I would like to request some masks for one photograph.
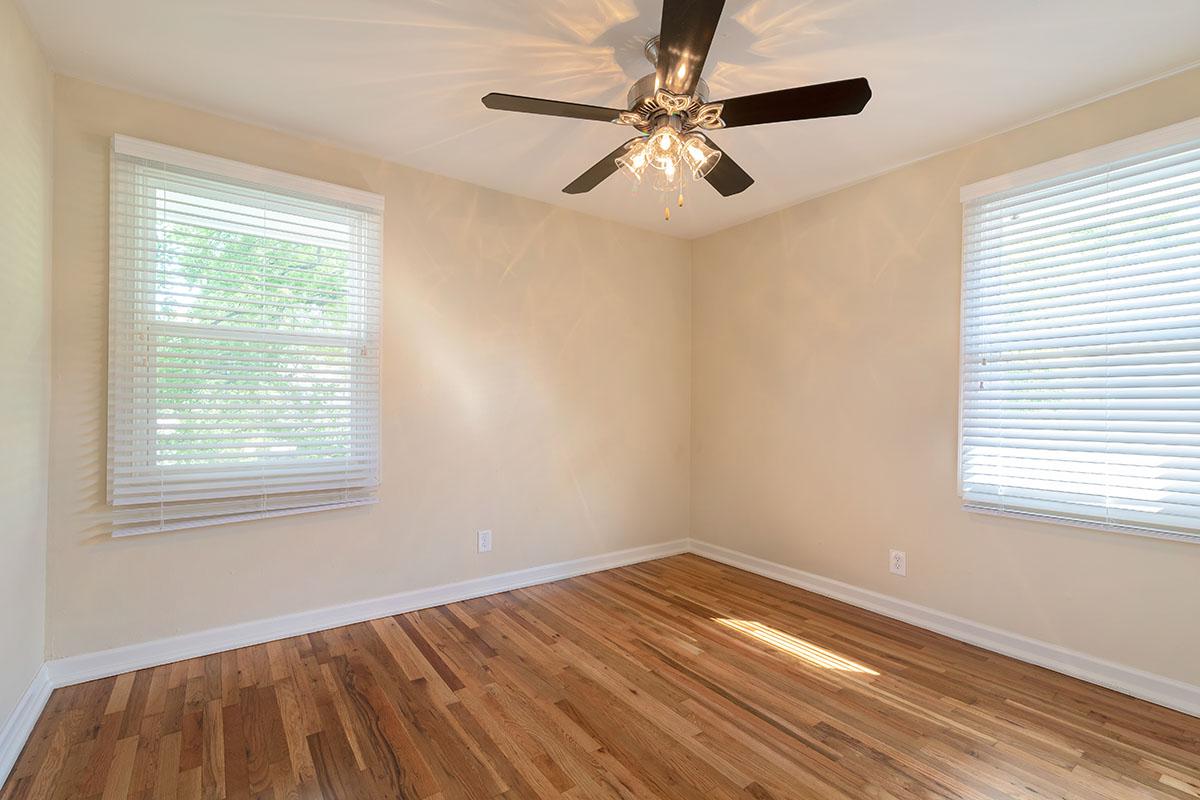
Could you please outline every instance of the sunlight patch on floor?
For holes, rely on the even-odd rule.
[[[762,641],[816,666],[833,670],[873,675],[880,675],[877,671],[799,638],[795,637],[771,627],[754,621],[726,618],[713,618],[717,623]]]

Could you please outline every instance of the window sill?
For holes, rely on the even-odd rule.
[[[1021,519],[1036,522],[1056,524],[1080,528],[1193,544],[1200,544],[1200,532],[1193,534],[1167,530],[1141,527],[1137,526],[1095,522],[1034,512],[995,508],[987,506],[975,505],[964,501],[961,506],[965,511],[978,514]]]
[[[123,538],[208,527],[323,511],[377,504],[379,500],[378,495],[365,498],[292,508],[247,512],[168,523],[156,526],[148,525],[122,529],[114,529],[111,533],[111,538]]]

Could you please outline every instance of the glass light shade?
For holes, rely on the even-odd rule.
[[[683,142],[678,132],[668,125],[664,125],[652,133],[649,139],[649,147],[654,166],[658,169],[664,171],[677,169],[682,155]]]
[[[646,140],[639,140],[629,145],[625,153],[616,159],[616,163],[622,172],[636,183],[640,183],[646,168],[650,163],[649,146]]]
[[[682,155],[682,141],[677,131],[665,124],[649,137],[649,149],[651,164],[656,171],[655,182],[657,187],[674,185],[677,175],[680,171],[680,163]]]
[[[697,134],[690,134],[682,140],[682,152],[683,158],[692,171],[693,178],[699,180],[705,177],[716,165],[722,155],[720,151],[708,145],[707,141],[701,136]]]
[[[679,161],[661,156],[656,156],[654,165],[653,178],[653,188],[658,191],[672,191],[681,186],[684,171]]]

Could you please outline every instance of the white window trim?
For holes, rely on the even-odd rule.
[[[113,149],[115,153],[171,164],[233,179],[255,183],[270,188],[310,195],[384,212],[384,197],[378,194],[274,170],[123,135],[117,133],[113,138]]]
[[[1128,158],[1156,149],[1177,145],[1200,137],[1200,117],[1178,123],[973,183],[960,187],[960,203],[966,203],[979,198]],[[956,454],[957,493],[963,510],[975,514],[1008,518],[1171,541],[1200,544],[1200,534],[1190,534],[1146,527],[1087,521],[1033,512],[974,505],[966,501],[962,487],[963,373],[963,320],[965,316],[965,288],[966,272],[965,263],[960,265],[960,315],[958,357],[959,361]]]
[[[1153,150],[1183,143],[1200,137],[1200,118],[1196,118],[1113,142],[964,186],[960,190],[960,202],[964,203],[982,197],[1128,158]]]

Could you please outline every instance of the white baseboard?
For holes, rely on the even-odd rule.
[[[0,786],[4,782],[28,739],[50,696],[52,688],[47,665],[43,663],[27,689],[0,728]]]
[[[691,539],[690,550],[695,554],[859,607],[1004,655],[1033,664],[1200,718],[1200,686],[1194,685],[1102,659],[1056,645],[999,629],[904,600],[697,540]]]
[[[91,653],[52,660],[46,664],[52,685],[56,688],[186,659],[426,608],[562,579],[686,552],[689,540],[679,540],[624,550],[355,602],[222,627]]]

